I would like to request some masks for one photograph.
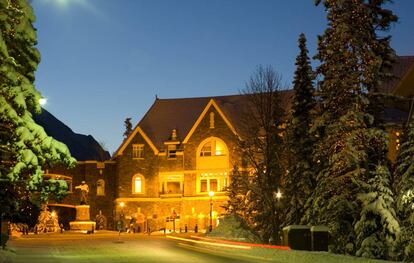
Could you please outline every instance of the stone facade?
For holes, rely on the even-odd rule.
[[[143,214],[147,219],[147,227],[158,229],[171,227],[168,222],[173,213],[177,213],[176,228],[184,229],[186,225],[191,230],[197,225],[200,230],[209,227],[210,201],[213,207],[213,225],[217,224],[217,218],[224,213],[223,207],[226,203],[227,198],[223,190],[225,186],[221,185],[222,189],[218,189],[211,201],[208,192],[200,192],[200,173],[208,170],[200,170],[197,164],[201,143],[209,138],[217,138],[223,141],[227,147],[226,153],[222,156],[212,156],[203,158],[225,158],[224,166],[220,164],[219,168],[228,185],[230,172],[233,165],[238,165],[241,158],[236,149],[237,137],[215,108],[211,106],[194,130],[186,143],[179,142],[176,146],[176,155],[172,158],[168,156],[168,139],[157,155],[142,135],[138,133],[133,137],[125,148],[122,154],[115,158],[117,165],[118,195],[116,199],[116,215],[124,214],[126,218],[134,217],[137,213]],[[133,193],[133,177],[136,173],[142,175],[145,179],[143,193]],[[133,144],[144,144],[144,159],[133,159]],[[168,192],[169,183],[176,185],[179,190],[172,193]],[[214,112],[214,127],[210,127],[211,113]],[[168,182],[170,176],[175,177],[175,181]],[[218,167],[210,167],[210,171],[215,171]],[[125,203],[123,208],[118,204]]]
[[[181,130],[170,129],[171,136],[162,138],[163,142],[156,147],[143,130],[138,125],[131,136],[125,140],[112,160],[104,162],[90,161],[79,162],[73,169],[65,169],[57,167],[46,173],[51,177],[61,176],[71,184],[69,195],[59,204],[50,204],[50,206],[61,206],[74,207],[80,203],[80,192],[74,188],[84,180],[89,186],[89,198],[91,221],[99,215],[106,217],[107,229],[115,229],[117,222],[121,220],[128,227],[131,219],[135,220],[134,228],[140,231],[165,229],[171,229],[175,226],[176,230],[188,228],[193,229],[197,226],[200,231],[207,229],[210,224],[210,211],[212,207],[212,225],[216,225],[220,216],[225,212],[223,207],[226,203],[225,187],[229,184],[231,168],[235,165],[240,166],[241,155],[237,148],[238,136],[227,117],[212,100],[207,100],[201,109],[202,113],[192,120],[191,129],[180,134]],[[138,145],[143,149],[138,158],[134,154],[134,145]],[[104,194],[98,189],[104,181]],[[210,191],[214,191],[214,197],[209,196]],[[136,177],[140,178],[137,186],[135,181]],[[202,149],[205,143],[207,151]],[[139,187],[141,191],[134,189]]]
[[[218,218],[225,212],[223,207],[228,200],[224,190],[229,184],[231,171],[234,166],[238,166],[240,170],[248,170],[243,160],[242,152],[238,147],[239,132],[242,128],[240,122],[240,109],[246,106],[246,96],[241,95],[207,98],[197,98],[156,100],[128,138],[124,140],[110,161],[101,162],[95,161],[82,161],[70,170],[57,167],[45,172],[48,177],[65,179],[71,184],[69,195],[61,202],[56,204],[50,203],[50,207],[74,209],[80,202],[80,192],[74,188],[84,180],[89,186],[90,219],[106,223],[103,228],[116,229],[119,222],[128,227],[133,223],[131,227],[138,231],[153,231],[163,229],[193,229],[197,226],[199,230],[206,230],[212,220],[213,228],[218,222]],[[389,156],[392,161],[398,149],[401,123],[408,118],[399,113],[403,121],[396,119],[393,114],[386,129],[390,135],[390,149]],[[282,96],[287,102],[291,99],[291,91],[285,91]],[[209,192],[214,192],[214,196],[210,197]],[[404,107],[400,112],[408,112]]]

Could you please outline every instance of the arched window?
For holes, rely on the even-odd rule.
[[[197,148],[196,157],[197,182],[196,189],[197,193],[208,193],[209,191],[220,192],[227,187],[228,175],[230,167],[229,157],[230,153],[226,144],[223,140],[217,137],[209,137],[202,141]]]
[[[132,181],[132,193],[135,194],[140,194],[144,192],[144,177],[142,175],[138,174],[136,175],[134,175]]]
[[[218,140],[215,138],[211,138],[211,139],[204,143],[202,147],[201,148],[200,155],[201,157],[214,156],[223,156],[227,154],[226,150],[227,148],[223,141],[219,140]]]
[[[97,195],[100,196],[104,196],[105,194],[105,181],[103,179],[99,179],[97,182]]]

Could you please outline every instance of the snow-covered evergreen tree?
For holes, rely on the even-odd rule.
[[[361,194],[357,197],[363,202],[360,220],[355,225],[355,229],[357,233],[357,244],[358,250],[355,255],[370,258],[375,258],[386,259],[392,257],[392,252],[394,248],[397,235],[399,232],[399,224],[396,218],[396,214],[394,208],[394,202],[393,193],[390,188],[390,182],[391,176],[387,167],[379,165],[374,173],[373,177],[369,179],[367,184],[365,185],[366,193]]]
[[[58,194],[67,187],[64,181],[43,181],[42,169],[57,163],[63,163],[71,166],[75,161],[70,155],[68,148],[63,144],[48,136],[42,127],[36,124],[32,118],[32,113],[39,113],[41,109],[39,104],[40,94],[34,87],[33,83],[35,78],[34,74],[41,57],[35,46],[37,42],[36,37],[36,32],[33,26],[35,19],[32,9],[26,0],[0,0],[0,141],[0,204],[2,215],[9,216],[18,211],[20,198],[26,190],[40,192],[43,198],[47,198],[50,192]]]
[[[300,52],[296,59],[296,69],[293,84],[294,95],[292,103],[292,119],[288,129],[288,139],[289,147],[291,152],[289,156],[289,168],[284,179],[284,195],[287,200],[286,213],[283,225],[299,224],[304,213],[304,206],[315,184],[314,171],[312,161],[315,140],[310,133],[310,129],[313,117],[312,114],[315,104],[313,82],[313,74],[308,55],[308,51],[306,47],[306,39],[304,33],[299,36],[299,46]]]
[[[398,240],[397,252],[399,253],[399,259],[410,262],[414,261],[414,242],[413,238],[414,234],[414,124],[414,120],[411,119],[404,131],[402,138],[401,146],[397,155],[395,177],[397,177],[399,182],[397,186],[397,213],[401,223],[401,231]]]
[[[319,116],[316,120],[313,127],[320,139],[316,155],[320,164],[320,170],[317,176],[317,187],[308,201],[305,219],[307,223],[326,224],[330,227],[333,243],[330,249],[335,252],[353,254],[361,249],[362,242],[356,244],[356,240],[364,240],[375,234],[384,232],[384,227],[379,225],[370,231],[354,226],[361,216],[361,211],[368,211],[370,203],[360,201],[357,197],[375,190],[375,195],[383,197],[383,193],[388,191],[379,192],[378,188],[367,189],[362,186],[377,175],[377,166],[386,166],[386,133],[375,126],[376,120],[369,110],[370,102],[368,93],[375,90],[379,83],[385,79],[394,52],[389,45],[389,37],[379,37],[376,31],[386,31],[396,19],[392,12],[381,7],[388,1],[345,0],[341,1],[317,0],[316,4],[323,3],[327,12],[328,27],[323,35],[319,37],[318,52],[316,57],[321,63],[317,70],[323,79],[319,82]],[[382,257],[373,248],[369,253],[375,257]],[[384,211],[384,213],[392,215],[392,211]],[[366,255],[369,247],[365,246]],[[391,237],[397,233],[390,233]]]

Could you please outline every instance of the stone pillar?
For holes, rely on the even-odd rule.
[[[77,220],[70,222],[70,229],[73,230],[81,230],[92,231],[96,230],[96,222],[90,220],[90,206],[88,205],[77,205],[79,206],[75,206],[76,210],[76,219]]]

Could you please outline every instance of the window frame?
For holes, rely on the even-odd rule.
[[[101,179],[98,179],[96,183],[96,195],[99,196],[105,196],[105,190],[106,192],[105,185],[105,180]],[[101,194],[100,191],[97,190],[100,188],[103,190]],[[100,187],[99,183],[102,183]]]
[[[133,144],[132,147],[132,158],[140,160],[140,159],[144,159],[144,151],[145,145],[143,144]]]
[[[137,195],[146,193],[145,192],[145,179],[143,175],[139,174],[135,174],[132,178],[132,184],[131,186],[132,194]],[[141,183],[140,188],[140,192],[137,192],[136,186],[136,182],[139,177]]]

